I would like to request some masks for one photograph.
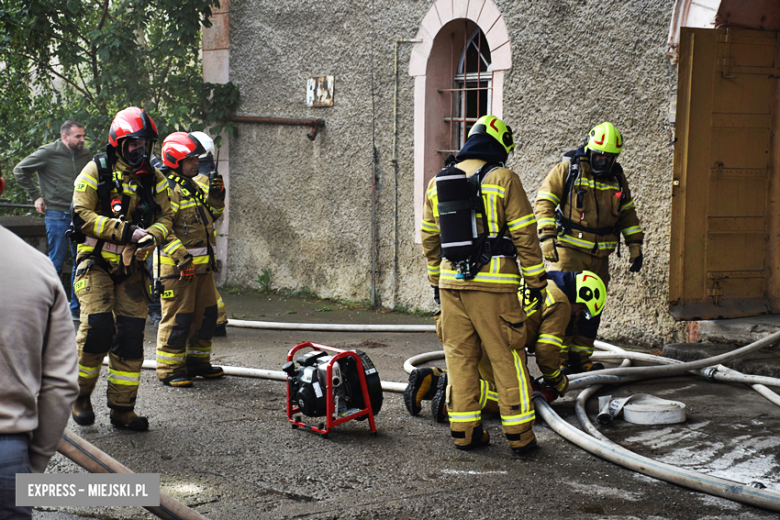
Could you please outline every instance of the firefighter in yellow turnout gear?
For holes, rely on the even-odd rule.
[[[199,163],[198,174],[211,178],[211,176],[217,174],[217,168],[218,154],[212,138],[207,134],[200,131],[190,133],[201,143],[205,151],[199,157]],[[218,313],[217,323],[213,337],[226,337],[226,331],[227,319],[225,304],[219,292],[217,301]]]
[[[491,254],[485,263],[480,260],[452,261],[449,257],[454,243],[444,237],[453,230],[447,223],[439,203],[444,184],[452,177],[446,168],[429,183],[421,227],[423,248],[428,264],[429,281],[436,297],[441,294],[443,344],[449,373],[447,392],[447,402],[451,434],[458,449],[469,449],[489,443],[488,433],[483,428],[481,419],[479,362],[483,349],[494,367],[503,431],[512,450],[520,455],[536,447],[533,425],[535,416],[525,358],[525,314],[517,298],[517,291],[523,277],[536,298],[543,298],[546,276],[536,231],[536,222],[531,206],[518,176],[503,166],[514,146],[511,130],[495,116],[483,116],[472,127],[467,142],[456,158],[455,177],[473,177],[473,186],[480,186],[481,197],[474,195],[470,202],[479,206],[475,224],[478,233],[490,235]],[[468,224],[466,232],[471,233],[472,226]]]
[[[527,314],[525,350],[530,354],[535,353],[535,359],[543,377],[531,383],[534,391],[539,391],[549,403],[567,392],[568,378],[560,369],[560,355],[568,353],[568,345],[578,333],[578,329],[587,330],[587,323],[602,313],[606,299],[606,292],[603,283],[595,273],[585,271],[578,273],[548,271],[548,280],[545,299],[540,309],[523,288],[517,292]],[[445,390],[447,382],[446,370],[435,368],[420,368],[412,371],[405,394],[408,409],[413,416],[419,414],[422,400],[431,400],[432,417],[438,422],[446,421]],[[498,412],[498,400],[492,366],[484,353],[479,365],[481,378],[480,387],[480,401],[483,411]]]
[[[73,198],[73,223],[75,234],[84,240],[78,246],[77,270],[73,288],[81,304],[81,319],[76,338],[79,350],[79,396],[71,410],[76,424],[87,425],[95,422],[90,396],[95,387],[105,354],[109,356],[107,397],[111,423],[118,427],[139,431],[148,430],[148,418],[137,416],[134,411],[141,376],[144,330],[149,298],[148,289],[150,282],[143,259],[169,236],[173,216],[168,197],[168,187],[166,178],[148,162],[158,135],[155,124],[143,110],[131,107],[118,113],[111,126],[106,153],[97,155],[82,171],[76,180]]]
[[[566,356],[573,341],[586,341],[605,305],[607,293],[602,280],[594,273],[589,271],[575,272],[547,271],[549,278],[545,302],[538,311],[533,310],[534,302],[530,302],[528,297],[524,297],[525,307],[528,317],[526,323],[528,338],[525,349],[530,353],[535,352],[537,364],[542,374],[542,378],[532,383],[534,392],[540,392],[549,404],[568,390],[568,377],[560,367],[560,359]],[[483,357],[480,363],[480,373],[483,380],[481,400],[485,411],[497,412],[493,371],[489,361]],[[432,409],[436,414],[435,402]],[[593,345],[594,336],[589,342]]]
[[[157,376],[166,386],[191,387],[196,375],[209,379],[224,376],[224,369],[210,364],[212,340],[218,317],[218,295],[213,277],[216,267],[214,223],[224,209],[225,190],[221,177],[215,176],[210,180],[207,176],[198,174],[198,156],[203,153],[203,147],[199,140],[191,134],[176,132],[165,139],[162,149],[164,167],[171,189],[171,204],[174,211],[173,232],[160,248],[159,268],[163,285],[161,292],[162,319],[158,330],[157,347]]]
[[[589,133],[583,146],[577,150],[564,154],[564,160],[552,169],[543,181],[536,198],[535,211],[543,253],[550,270],[569,271],[588,270],[597,273],[607,288],[609,284],[609,257],[619,245],[621,233],[629,250],[630,272],[639,272],[643,263],[642,245],[644,237],[625,174],[617,159],[624,146],[623,137],[611,123],[605,122],[593,128]],[[590,358],[594,347],[574,342],[570,345],[569,355],[564,364],[565,369],[571,373],[592,370]],[[589,325],[594,327],[593,339],[599,325],[598,320]]]

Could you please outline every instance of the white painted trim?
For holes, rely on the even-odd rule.
[[[415,240],[417,244],[421,243],[421,226],[423,209],[425,201],[426,187],[424,177],[424,154],[417,151],[424,149],[425,135],[425,121],[424,117],[418,117],[417,112],[417,107],[421,105],[424,113],[426,88],[426,75],[415,76],[414,95],[415,114],[414,123],[414,203],[415,227]]]
[[[714,28],[716,23],[716,17],[722,0],[676,0],[672,13],[667,44],[668,45],[667,56],[673,64],[677,62],[680,31],[681,27],[707,28]]]

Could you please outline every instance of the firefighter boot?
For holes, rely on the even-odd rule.
[[[446,372],[443,372],[438,379],[437,385],[435,389],[435,393],[432,399],[431,406],[432,416],[435,422],[440,423],[447,421],[448,417],[446,402],[446,391],[448,383],[448,377]]]
[[[213,379],[222,377],[225,373],[222,367],[218,366],[208,365],[196,367],[187,367],[187,376],[192,379],[198,376],[208,379]]]
[[[224,323],[218,323],[215,327],[213,335],[213,337],[225,337],[227,336],[226,329],[226,322]]]
[[[536,439],[534,439],[524,446],[511,448],[514,454],[520,456],[524,456],[529,454],[534,451],[539,447]]]
[[[456,444],[455,446],[457,449],[467,451],[476,448],[489,445],[490,442],[489,437],[489,433],[483,429],[482,425],[480,424],[473,429],[472,433],[471,442],[466,445],[460,445]]]
[[[421,410],[421,402],[424,400],[429,400],[433,398],[436,392],[439,378],[443,372],[440,368],[416,368],[410,373],[408,384],[404,392],[404,403],[411,416],[415,416],[419,414]]]
[[[192,377],[185,373],[176,373],[160,381],[166,386],[183,388],[192,387],[193,385],[193,377]]]
[[[147,418],[145,417],[137,416],[133,410],[127,410],[121,411],[112,409],[110,413],[110,423],[120,429],[125,429],[133,431],[147,431],[149,427]]]
[[[571,363],[571,362],[567,365],[561,365],[561,373],[567,376],[570,375],[585,372],[595,371],[604,369],[604,365],[601,363],[595,363],[589,361],[579,364]]]
[[[72,415],[73,419],[78,425],[85,426],[94,424],[95,417],[91,402],[90,394],[79,396],[72,405]]]

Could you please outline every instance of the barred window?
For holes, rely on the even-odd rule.
[[[448,153],[457,153],[464,145],[470,130],[479,117],[492,113],[492,73],[490,49],[481,30],[478,27],[464,43],[458,62],[457,69],[453,75],[453,89],[448,89],[451,93],[451,105],[450,116],[444,118],[449,124],[452,150],[442,151]]]

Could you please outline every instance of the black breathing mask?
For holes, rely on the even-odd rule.
[[[144,142],[144,146],[136,148],[132,151],[128,151],[129,145],[129,140],[125,140],[121,149],[123,158],[135,171],[139,173],[143,171],[148,173],[150,171],[149,164],[149,157],[152,143],[148,141]]]
[[[596,176],[608,176],[616,160],[617,155],[595,151],[591,151],[590,158],[590,163],[591,169]]]

